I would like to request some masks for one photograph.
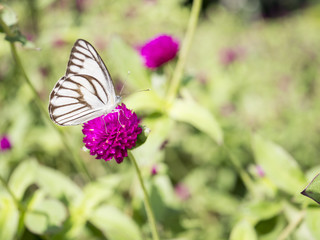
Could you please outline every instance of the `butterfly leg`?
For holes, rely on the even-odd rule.
[[[108,132],[106,123],[104,119],[105,118],[100,116],[101,123],[102,121],[105,128],[106,134]]]
[[[120,115],[122,112],[124,116],[128,119],[125,115],[123,110],[121,109],[114,109],[113,112],[117,113],[118,121],[121,126],[121,127],[125,127],[125,125],[121,123],[120,119]]]

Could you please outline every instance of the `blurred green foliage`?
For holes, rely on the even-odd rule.
[[[26,70],[44,105],[48,105],[48,97],[53,86],[64,73],[72,45],[77,38],[86,39],[94,45],[107,65],[118,90],[125,84],[125,92],[130,94],[123,101],[143,118],[142,123],[151,130],[146,142],[133,152],[140,165],[147,186],[162,239],[263,239],[320,239],[318,224],[319,212],[312,201],[298,195],[319,170],[320,140],[319,136],[320,96],[319,68],[320,54],[320,6],[316,5],[275,20],[252,19],[257,13],[248,16],[232,13],[220,5],[210,5],[200,18],[178,96],[171,106],[166,105],[165,93],[174,69],[174,62],[169,63],[160,71],[150,71],[144,67],[137,50],[146,40],[160,33],[171,34],[183,41],[190,10],[183,2],[170,0],[98,1],[11,0],[0,3],[10,10],[8,21],[18,22],[18,28],[28,41],[23,46],[18,43],[18,53]],[[0,54],[0,134],[8,134],[13,147],[10,151],[0,152],[0,174],[7,184],[0,185],[0,239],[150,239],[150,234],[143,203],[143,196],[133,168],[128,160],[118,166],[115,161],[107,162],[96,160],[83,150],[81,126],[62,128],[73,149],[81,158],[94,180],[89,181],[81,175],[55,128],[51,126],[49,116],[42,114],[33,94],[12,57],[9,44],[1,33]],[[150,87],[153,91],[132,93]],[[157,175],[150,174],[153,166],[157,168]]]

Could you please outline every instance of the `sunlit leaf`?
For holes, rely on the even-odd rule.
[[[164,74],[159,74],[155,72],[153,72],[151,76],[152,90],[153,91],[163,98],[165,97],[166,93],[166,86],[168,79],[168,77]]]
[[[111,240],[138,240],[142,239],[142,237],[138,227],[135,223],[131,218],[124,214],[118,209],[112,206],[106,205],[100,207],[94,211],[90,218],[90,222],[103,232],[106,237]]]
[[[84,190],[83,191],[84,194],[81,205],[83,209],[87,209],[88,216],[93,210],[93,209],[97,207],[97,205],[103,201],[106,201],[113,193],[113,188],[111,188],[107,185],[104,184],[104,182],[94,182],[85,186]]]
[[[256,223],[259,221],[269,219],[275,216],[279,215],[283,208],[282,203],[278,202],[258,201],[260,202],[253,203],[248,205],[243,211],[246,217],[246,219],[250,220],[251,223]]]
[[[158,175],[160,176],[156,176],[153,180],[155,186],[159,192],[161,199],[168,205],[175,205],[177,204],[177,200],[176,197],[172,183],[167,175]]]
[[[258,239],[255,232],[254,228],[248,221],[244,220],[238,222],[234,228],[233,228],[231,233],[230,240],[256,240]]]
[[[80,195],[81,193],[81,189],[66,176],[64,175],[60,172],[51,168],[50,168],[43,166],[39,166],[37,178],[37,184],[52,197],[62,198],[66,198],[70,200]]]
[[[58,231],[66,217],[67,217],[67,213],[65,208],[63,204],[59,201],[54,199],[45,199],[43,192],[37,191],[34,195],[25,217],[25,223],[28,229],[32,232],[37,234],[41,234]]]
[[[5,23],[6,27],[4,27],[0,25],[0,32],[4,32],[7,33],[5,37],[6,40],[10,42],[21,42],[24,46],[27,42],[26,38],[20,31],[17,25],[18,21],[18,19],[15,13],[11,8],[6,5],[0,5],[0,16],[3,22]],[[10,31],[10,33],[7,32]]]
[[[169,110],[169,114],[173,119],[191,124],[191,125],[207,134],[219,144],[222,144],[223,140],[223,133],[221,128],[219,124],[212,113],[207,109],[194,101],[190,100],[183,100],[179,99],[174,102],[172,106]]]
[[[309,229],[315,238],[316,239],[318,239],[320,235],[320,227],[319,229],[320,223],[320,217],[319,219],[320,214],[320,210],[317,206],[317,208],[308,208],[306,212],[306,217],[305,215],[307,225]]]
[[[9,186],[11,190],[15,195],[15,196],[18,200],[22,199],[23,195],[25,191],[30,185],[34,183],[37,177],[38,163],[34,160],[25,160],[25,161],[18,165],[18,166],[14,171],[11,176],[9,180]]]
[[[6,5],[0,5],[0,16],[7,26],[11,26],[17,24],[18,20],[16,13],[8,6]]]
[[[150,159],[153,159],[154,162],[158,160],[162,157],[163,152],[158,150],[162,148],[161,147],[163,143],[168,137],[168,135],[172,129],[174,125],[174,121],[171,119],[167,117],[160,117],[156,119],[157,120],[151,119],[145,122],[149,129],[150,127],[150,133],[145,143],[138,148],[134,149],[132,152],[137,160],[143,164],[150,163]]]
[[[124,101],[128,107],[128,108],[133,109],[136,111],[157,111],[159,112],[163,110],[165,105],[165,103],[151,88],[151,91],[141,92],[136,93],[132,94],[124,99]]]
[[[72,224],[69,230],[68,235],[74,237],[82,231],[87,221],[91,216],[94,211],[103,201],[107,201],[114,192],[114,185],[116,180],[121,181],[115,176],[110,176],[100,179],[96,182],[90,183],[84,187],[83,194],[76,199],[70,206],[70,217]]]
[[[0,193],[0,239],[4,239],[8,240],[15,239],[15,235],[17,231],[18,225],[19,216],[19,212],[13,200],[9,195],[2,193]]]
[[[257,135],[255,135],[252,140],[252,144],[256,162],[260,165],[265,172],[267,177],[278,187],[283,190],[291,194],[295,195],[300,192],[300,189],[306,184],[306,180],[296,161],[283,148],[276,144],[266,140]]]
[[[108,53],[108,59],[112,59],[111,65],[115,68],[117,73],[123,81],[129,79],[128,84],[129,84],[137,88],[145,89],[150,87],[150,83],[148,79],[147,71],[143,66],[138,52],[132,47],[128,45],[122,40],[119,38],[114,38],[111,43]],[[106,60],[107,64],[109,62]]]

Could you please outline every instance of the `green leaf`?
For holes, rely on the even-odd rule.
[[[60,172],[56,170],[43,166],[39,166],[37,178],[37,184],[49,195],[53,197],[60,198],[66,198],[70,201],[78,196],[81,195],[81,189],[66,176],[64,175]]]
[[[125,43],[124,41],[119,38],[114,38],[112,41],[108,50],[108,58],[111,59],[110,64],[115,70],[122,80],[126,80],[129,79],[128,83],[134,87],[143,89],[150,88],[150,83],[148,75],[146,70],[143,66],[142,61],[137,51],[130,46]]]
[[[128,108],[133,109],[136,111],[157,111],[161,112],[164,108],[165,104],[165,101],[160,98],[152,89],[151,91],[141,92],[133,94],[125,98],[124,101]]]
[[[187,99],[179,99],[174,102],[172,106],[169,110],[169,114],[173,119],[191,124],[191,125],[207,134],[219,144],[223,144],[223,133],[221,128],[219,124],[213,115],[209,110],[190,99],[186,100]]]
[[[149,195],[151,206],[154,212],[155,219],[160,222],[166,222],[167,225],[174,217],[176,213],[175,209],[181,204],[178,202],[171,182],[168,176],[159,174],[159,175],[154,176],[152,183],[149,188]],[[141,202],[142,200],[142,196],[140,196]]]
[[[0,239],[4,239],[8,240],[15,239],[15,235],[17,231],[18,225],[19,216],[19,212],[12,198],[8,195],[3,192],[1,193],[0,194]]]
[[[306,180],[296,161],[280,146],[276,144],[266,140],[257,135],[252,138],[252,145],[256,162],[260,165],[265,172],[267,177],[279,188],[286,192],[291,194],[296,195],[302,187],[306,184]]]
[[[96,208],[99,203],[106,200],[112,196],[114,191],[111,185],[111,188],[102,181],[100,182],[94,182],[87,185],[85,187],[83,191],[84,194],[80,206],[83,210],[86,210],[88,216],[92,212],[94,208]]]
[[[102,233],[109,239],[112,240],[128,240],[126,239],[134,240],[138,240],[142,239],[142,237],[138,227],[128,216],[124,214],[118,209],[113,206],[105,205],[100,207],[94,211],[90,218],[90,222],[103,232]]]
[[[254,228],[247,220],[240,220],[242,221],[238,222],[232,230],[230,238],[230,240],[256,240],[257,238]]]
[[[0,5],[1,9],[0,10],[0,16],[7,26],[12,26],[18,23],[18,19],[16,14],[15,13],[11,8],[6,5]]]
[[[19,42],[23,44],[24,45],[28,42],[26,38],[18,29],[14,28],[12,28],[13,35],[12,36],[6,35],[5,39],[10,42]]]
[[[319,176],[320,174],[317,174],[314,178],[308,185],[301,193],[302,194],[312,199],[318,203],[319,205],[320,203],[320,178]]]
[[[9,31],[11,32],[10,35],[6,34],[5,39],[10,42],[20,42],[24,45],[28,42],[26,38],[20,31],[17,25],[18,21],[18,19],[14,11],[10,8],[8,6],[0,5],[0,16],[2,20],[5,24]],[[0,26],[0,32],[7,32],[5,28],[2,26]]]
[[[320,217],[319,219],[320,214],[320,210],[317,206],[317,208],[308,208],[306,212],[306,217],[305,217],[308,228],[311,232],[315,239],[319,239],[320,235],[320,227],[319,229],[320,223]]]
[[[151,78],[152,90],[158,95],[162,97],[160,98],[164,98],[166,94],[168,78],[165,74],[161,73],[153,72],[150,78]]]
[[[118,180],[117,183],[118,184],[120,180],[117,176],[109,176],[87,185],[86,185],[81,196],[76,199],[76,201],[72,202],[70,209],[70,217],[72,224],[69,230],[68,235],[72,237],[76,237],[83,229],[87,221],[92,214],[95,208],[102,202],[107,200],[113,195],[115,186],[115,181]]]
[[[33,196],[33,198],[28,207],[28,211],[27,211],[25,219],[25,224],[28,229],[32,232],[37,234],[41,234],[53,232],[57,232],[62,226],[63,221],[67,218],[67,214],[66,210],[64,206],[60,201],[53,199],[45,199],[45,193],[39,190]]]
[[[137,137],[136,145],[132,148],[130,149],[134,149],[139,147],[143,144],[144,144],[147,139],[148,136],[150,132],[150,129],[143,126],[142,127],[142,131]]]
[[[248,205],[244,210],[245,215],[247,220],[250,220],[250,222],[255,224],[259,221],[269,219],[275,216],[279,215],[279,214],[283,209],[283,205],[279,202],[274,202],[260,201]]]
[[[25,191],[29,186],[35,182],[37,174],[38,164],[35,160],[27,160],[18,165],[18,166],[14,171],[11,176],[9,182],[9,186],[11,190],[14,194],[17,199],[21,200]]]
[[[162,200],[166,203],[166,205],[174,206],[178,204],[176,197],[172,183],[170,179],[167,175],[158,175],[153,178],[154,185],[158,191]]]
[[[133,149],[132,152],[136,158],[139,162],[139,164],[145,164],[150,163],[150,159],[153,159],[153,162],[158,161],[162,157],[163,151],[159,151],[163,143],[168,137],[168,135],[172,129],[174,125],[174,121],[167,117],[158,117],[160,118],[146,120],[145,123],[151,130],[145,143],[138,148]]]

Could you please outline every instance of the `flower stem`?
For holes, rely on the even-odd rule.
[[[0,175],[0,181],[5,188],[6,190],[12,198],[15,204],[18,209],[23,209],[23,207],[20,203],[19,201],[11,190],[4,178]]]
[[[147,214],[151,228],[152,232],[153,240],[158,240],[160,239],[156,228],[156,224],[153,212],[151,206],[148,194],[143,181],[142,177],[141,172],[133,155],[130,150],[129,152],[128,150],[128,156],[132,162],[135,167],[139,180],[140,184],[144,194],[144,198],[145,206]]]
[[[298,226],[302,221],[304,218],[306,213],[305,210],[302,210],[296,218],[295,220],[291,221],[287,227],[283,230],[277,239],[278,240],[284,240],[288,238],[292,232],[296,230]]]
[[[16,206],[20,213],[18,224],[17,235],[18,239],[20,238],[23,233],[24,229],[24,221],[25,217],[26,209],[20,202],[10,188],[5,180],[1,175],[0,177],[0,181],[5,188],[7,192],[8,192]]]
[[[223,145],[225,151],[226,151],[230,158],[231,162],[234,166],[239,174],[240,177],[247,189],[253,196],[255,195],[254,186],[252,180],[248,174],[243,168],[239,160],[229,149],[226,145]]]
[[[202,0],[194,0],[193,3],[190,17],[186,34],[182,44],[181,50],[179,54],[178,61],[177,63],[172,77],[171,84],[169,87],[167,95],[168,102],[171,103],[174,99],[178,91],[179,86],[182,78],[183,72],[186,62],[191,46],[192,41],[195,31],[198,20],[201,7],[202,3]]]
[[[46,116],[45,119],[49,119],[47,117],[47,110],[44,106],[36,89],[30,80],[25,70],[17,51],[16,46],[14,42],[10,42],[11,53],[12,53],[13,58],[22,74],[27,84],[30,88],[32,91],[35,98],[35,100],[44,116]],[[68,152],[72,154],[72,159],[74,159],[76,164],[75,165],[78,171],[85,174],[81,174],[86,178],[90,180],[91,178],[88,171],[83,162],[77,154],[75,154],[66,137],[64,132],[61,129],[57,128],[50,120],[51,126],[52,126],[57,130],[63,142],[65,147],[67,148]],[[0,25],[4,31],[7,36],[10,37],[14,36],[14,34],[11,30],[2,19],[0,14]]]

